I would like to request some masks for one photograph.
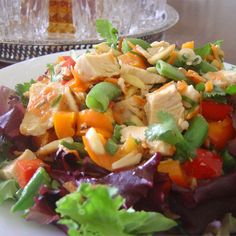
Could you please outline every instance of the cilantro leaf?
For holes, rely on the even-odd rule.
[[[159,119],[160,123],[150,125],[145,131],[145,135],[148,141],[153,141],[158,139],[168,143],[174,145],[177,143],[182,141],[183,139],[183,137],[181,133],[178,128],[174,118],[168,113],[166,112],[161,111],[157,113],[158,121]]]
[[[118,30],[112,26],[112,24],[109,20],[103,19],[99,19],[97,20],[96,21],[96,31],[98,32],[100,36],[106,40],[109,45],[116,49],[117,48],[118,36]]]
[[[24,93],[28,92],[32,84],[34,84],[36,81],[32,79],[30,81],[22,84],[17,84],[15,87],[16,92],[19,97],[20,97],[22,104],[26,107],[28,103],[28,98],[24,96]]]
[[[16,180],[12,179],[8,179],[10,180],[5,180],[0,182],[0,204],[1,204],[5,201],[11,199],[16,200],[16,192],[18,191],[19,187]]]
[[[58,222],[65,225],[69,228],[68,232],[70,236],[81,235],[91,236],[89,235],[105,236],[114,235],[119,236],[140,235],[162,231],[168,230],[176,225],[175,221],[167,218],[160,213],[140,211],[140,212],[134,211],[132,208],[128,210],[120,209],[125,201],[121,196],[117,195],[117,189],[115,188],[103,185],[92,185],[83,183],[76,192],[67,195],[61,199],[56,204],[57,206],[56,211],[61,214],[62,220]]]
[[[217,102],[222,103],[227,103],[226,94],[226,92],[221,88],[217,86],[214,86],[212,91],[210,92],[204,92],[203,95],[203,99],[211,99]]]
[[[230,95],[235,95],[236,93],[236,85],[229,85],[225,90],[226,93]]]
[[[199,48],[194,49],[194,52],[198,55],[202,57],[204,59],[207,55],[211,54],[211,43],[208,43]],[[216,40],[216,41],[212,43],[212,44],[216,45],[221,46],[221,45],[223,41],[224,40]]]

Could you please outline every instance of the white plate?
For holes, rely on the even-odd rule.
[[[10,212],[10,202],[0,206],[0,235],[3,236],[50,236],[65,236],[65,234],[54,226],[42,225],[32,222],[28,222],[19,214],[14,214]],[[29,81],[30,79],[34,79],[41,75],[45,72],[47,68],[46,66],[47,64],[55,62],[56,58],[61,55],[70,55],[70,52],[63,52],[61,53],[51,54],[15,64],[2,69],[0,69],[0,85],[4,85],[13,88],[18,83]],[[84,53],[86,50],[79,50],[81,51],[76,51],[78,55]]]
[[[4,85],[14,89],[15,84],[25,82],[36,78],[41,75],[45,72],[47,68],[46,66],[47,64],[55,62],[56,58],[61,55],[70,55],[70,52],[63,52],[61,53],[51,54],[15,64],[0,70],[0,85]],[[10,203],[0,206],[0,235],[9,236],[45,236],[64,236],[66,235],[56,228],[57,227],[43,225],[39,225],[33,222],[27,222],[18,214],[14,214],[10,213]],[[230,70],[236,70],[236,67],[230,64],[225,63],[226,68]],[[77,55],[84,53],[86,50],[79,50]]]

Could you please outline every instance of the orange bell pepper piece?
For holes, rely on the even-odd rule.
[[[147,67],[147,63],[144,58],[131,52],[127,52],[127,53],[121,55],[117,58],[124,64],[127,64],[132,66],[137,67],[144,69],[148,68]]]
[[[183,187],[187,187],[189,186],[188,179],[181,166],[180,162],[178,160],[174,160],[170,159],[169,160],[161,161],[159,165],[158,166],[158,172],[163,173],[167,173],[172,181],[179,185]]]
[[[235,136],[235,131],[233,127],[232,120],[230,117],[228,117],[221,121],[217,121],[209,122],[208,130],[208,134],[210,141],[216,149],[220,150],[224,148],[227,142]]]
[[[183,43],[181,48],[185,48],[194,49],[194,41],[191,41]]]
[[[54,126],[56,134],[59,139],[69,137],[73,137],[75,134],[76,115],[76,113],[75,112],[58,112],[54,114],[53,119]]]
[[[88,153],[91,159],[99,166],[104,168],[108,170],[109,170],[113,169],[111,168],[112,164],[112,160],[111,156],[106,153],[101,155],[96,154],[91,148],[89,144],[89,142],[85,135],[82,138],[85,149]]]
[[[84,124],[88,127],[92,127],[107,131],[111,133],[113,132],[112,120],[107,114],[103,113],[97,112],[91,109],[87,109],[80,112],[79,112],[78,116],[77,127],[79,127]]]

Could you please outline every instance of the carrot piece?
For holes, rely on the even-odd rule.
[[[114,78],[105,78],[104,80],[105,82],[109,82],[115,85],[117,85],[118,81],[118,79]]]
[[[186,82],[184,81],[178,81],[177,84],[177,88],[180,93],[182,93],[186,90],[188,86]]]
[[[56,134],[59,139],[69,137],[73,137],[75,134],[76,115],[76,113],[75,112],[58,112],[54,114],[53,119],[54,126]]]
[[[78,87],[80,90],[80,91],[84,92],[89,88],[90,84],[91,83],[84,83],[80,78],[78,73],[75,69],[71,68],[71,72],[74,78],[74,80],[72,84],[71,83],[70,88],[74,89]]]
[[[86,137],[87,136],[83,136],[82,139],[85,149],[88,153],[91,159],[98,165],[108,170],[109,170],[113,169],[111,168],[112,164],[112,160],[110,156],[106,153],[107,154],[100,155],[96,154],[91,148],[89,144],[89,142]]]
[[[211,80],[210,80],[206,82],[205,85],[205,92],[211,92],[213,89],[213,84]]]
[[[174,49],[171,53],[169,58],[167,62],[172,65],[174,64],[175,60],[176,59],[178,54],[177,53]]]
[[[94,111],[92,109],[89,109],[79,112],[77,123],[77,128],[80,127],[82,126],[80,125],[86,125],[87,127],[91,127],[103,129],[109,132],[111,132],[113,131],[112,120],[107,114]]]
[[[172,181],[179,185],[183,187],[188,187],[189,185],[187,177],[183,170],[179,161],[177,160],[168,159],[168,160],[163,161],[162,160],[158,166],[158,172],[165,173],[167,173]]]
[[[187,77],[195,83],[196,83],[196,84],[201,82],[205,82],[205,79],[196,72],[192,70],[188,70],[185,74]]]
[[[194,41],[189,41],[184,43],[183,43],[181,48],[183,49],[184,48],[194,49]]]
[[[147,68],[147,64],[144,58],[138,55],[131,52],[127,52],[127,53],[121,55],[117,58],[121,61],[121,63],[130,65],[136,67],[140,68],[145,69]]]
[[[44,164],[42,160],[38,159],[26,160],[21,159],[23,160],[18,160],[16,163],[15,171],[17,180],[21,188],[25,187],[32,177],[38,168]]]

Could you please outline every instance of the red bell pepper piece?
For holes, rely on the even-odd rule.
[[[227,104],[218,103],[214,101],[210,100],[203,100],[201,103],[201,112],[204,117],[208,120],[216,121],[225,119],[225,118],[229,116],[232,111],[232,106]]]
[[[76,63],[70,56],[64,56],[63,59],[64,57],[65,61],[62,65],[62,67],[72,67],[70,66],[74,67]]]
[[[17,180],[21,188],[25,187],[32,177],[39,167],[44,165],[42,164],[44,164],[42,160],[38,159],[34,159],[30,160],[18,160],[16,163],[16,174]]]
[[[191,161],[186,161],[183,165],[183,167],[187,175],[194,177],[198,179],[208,179],[216,177],[221,176],[222,172],[222,161],[221,157],[217,154],[207,150],[203,149],[198,149],[196,152],[196,157]]]
[[[235,136],[235,131],[233,127],[232,120],[230,117],[228,117],[221,121],[217,121],[209,122],[208,131],[208,136],[211,143],[216,149],[220,150],[224,148],[227,142]]]

